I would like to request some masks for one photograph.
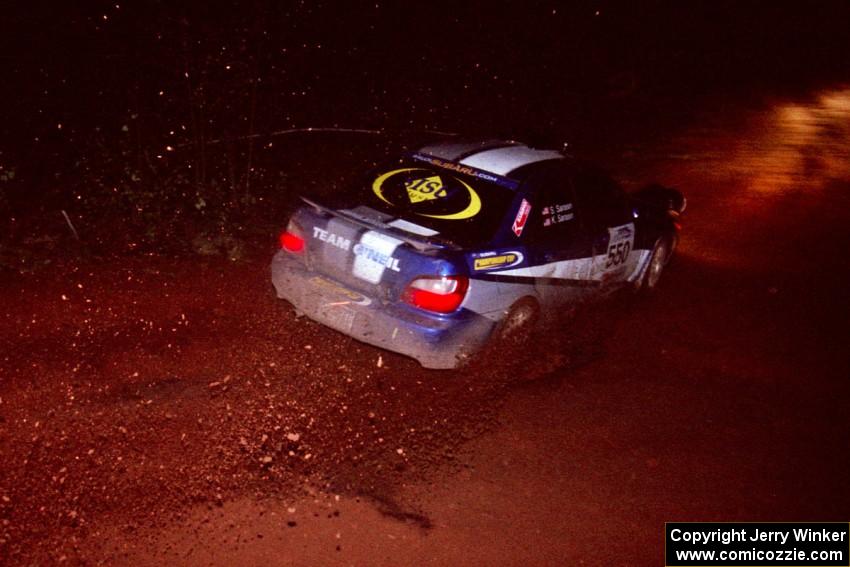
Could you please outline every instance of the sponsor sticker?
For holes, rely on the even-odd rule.
[[[521,203],[518,211],[512,226],[513,231],[518,238],[521,235],[529,217],[531,209],[531,204],[524,198]]]
[[[313,226],[313,238],[314,238],[337,247],[343,250],[348,251],[351,247],[351,242],[349,239],[345,238],[323,229]]]
[[[327,230],[313,226],[313,237],[321,241],[346,251],[350,251],[356,256],[354,268],[355,275],[373,283],[378,283],[385,268],[396,272],[400,271],[399,260],[393,254],[401,241],[394,238],[371,231],[366,233],[359,242],[352,244],[351,240],[335,234]]]
[[[354,276],[373,284],[379,284],[386,269],[400,272],[399,261],[393,254],[402,241],[375,231],[369,231],[362,236],[359,242],[352,247],[352,251],[355,256],[353,271]]]
[[[419,178],[408,181],[405,184],[410,202],[415,204],[424,201],[447,197],[447,192],[439,176],[435,175],[434,176]]]
[[[479,271],[484,271],[507,268],[517,265],[523,261],[523,253],[516,251],[511,251],[500,253],[492,253],[474,258],[473,263],[474,270]]]

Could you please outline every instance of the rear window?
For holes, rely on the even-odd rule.
[[[458,170],[435,166],[423,161],[409,158],[376,169],[354,186],[325,200],[332,208],[343,209],[366,206],[407,222],[395,225],[411,232],[437,236],[462,246],[481,244],[491,240],[502,223],[515,196],[514,191],[492,180],[480,178],[473,169],[458,166]]]

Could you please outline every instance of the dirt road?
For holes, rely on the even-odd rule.
[[[410,360],[366,347],[294,315],[273,297],[265,268],[272,249],[259,245],[243,262],[143,257],[107,265],[64,261],[51,271],[4,278],[0,314],[0,561],[10,565],[57,562],[120,565],[470,565],[660,565],[665,520],[846,520],[850,496],[846,483],[850,398],[846,286],[850,237],[850,90],[835,89],[796,102],[779,101],[756,108],[705,112],[687,132],[605,159],[630,185],[658,179],[682,188],[690,199],[682,243],[656,294],[648,298],[619,297],[581,313],[517,360],[501,360],[457,372],[426,371]]]

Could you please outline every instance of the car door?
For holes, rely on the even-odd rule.
[[[627,198],[621,188],[612,178],[595,168],[584,167],[576,169],[573,184],[577,205],[582,212],[582,221],[592,241],[592,261],[590,267],[589,279],[600,284],[601,289],[608,288],[624,282],[633,269],[635,227]]]
[[[569,166],[562,162],[556,162],[547,167],[539,169],[529,181],[534,190],[531,198],[533,205],[525,242],[534,271],[537,293],[543,305],[555,306],[580,299],[587,295],[591,282],[593,255],[593,242],[590,233],[586,230],[578,213]]]

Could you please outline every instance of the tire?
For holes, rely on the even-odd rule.
[[[529,297],[524,297],[517,301],[510,307],[505,316],[499,323],[493,334],[493,341],[501,343],[524,344],[529,341],[537,324],[540,314],[540,306],[536,299]]]
[[[651,292],[656,288],[662,272],[668,261],[671,253],[671,246],[669,240],[661,238],[657,241],[647,262],[647,265],[639,281],[638,290],[645,292]]]

